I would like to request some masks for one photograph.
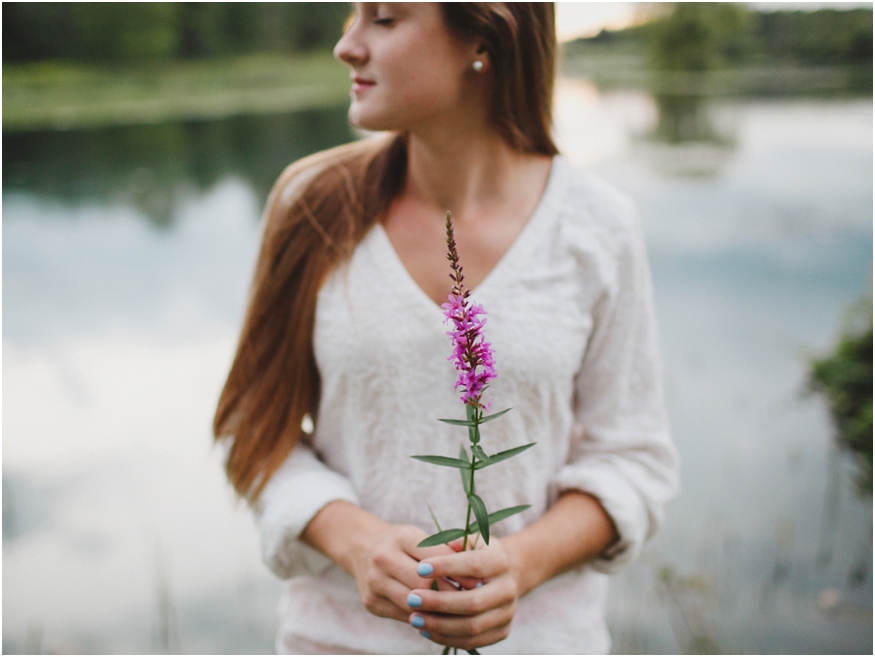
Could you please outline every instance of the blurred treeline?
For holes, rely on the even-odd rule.
[[[344,18],[350,12],[348,3],[259,3],[241,2],[219,3],[41,3],[2,3],[4,63],[37,61],[49,59],[108,64],[135,64],[183,59],[231,56],[256,52],[293,53],[322,48],[331,48],[340,36]]]
[[[873,16],[871,7],[842,10],[828,8],[811,11],[760,11],[741,4],[729,3],[684,3],[656,5],[654,18],[640,25],[613,32],[603,31],[595,37],[577,40],[565,47],[569,53],[597,46],[645,52],[653,67],[662,70],[689,71],[704,71],[719,68],[756,65],[848,65],[871,64],[873,51]]]

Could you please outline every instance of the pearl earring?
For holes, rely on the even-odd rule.
[[[479,72],[477,73],[482,72],[484,67],[484,63],[479,60],[477,60],[473,62],[473,67],[474,71]]]

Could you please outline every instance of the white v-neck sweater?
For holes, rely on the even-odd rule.
[[[538,444],[520,456],[477,472],[477,489],[490,511],[530,503],[530,510],[494,525],[498,537],[520,530],[541,516],[563,490],[583,490],[598,498],[615,523],[621,540],[601,559],[552,579],[520,600],[509,637],[481,653],[605,653],[611,647],[604,616],[608,572],[631,559],[660,524],[664,507],[678,491],[678,459],[669,435],[663,402],[651,286],[642,232],[632,203],[614,189],[556,156],[542,200],[514,244],[471,296],[487,310],[486,338],[494,347],[497,376],[485,395],[496,411],[513,406],[513,411],[483,428],[482,444],[489,454],[534,441]],[[465,429],[438,422],[435,418],[464,417],[441,309],[414,283],[379,224],[359,243],[350,260],[332,273],[318,294],[314,344],[322,385],[319,418],[310,444],[299,444],[265,489],[257,508],[265,562],[286,581],[280,611],[277,651],[307,653],[438,653],[442,649],[405,624],[371,615],[361,603],[353,577],[297,540],[309,520],[331,500],[348,500],[392,523],[417,525],[429,534],[435,531],[429,505],[443,528],[463,525],[466,503],[457,471],[412,460],[414,454],[456,455],[467,439]]]

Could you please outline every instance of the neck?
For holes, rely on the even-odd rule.
[[[408,142],[408,167],[404,193],[412,200],[430,207],[441,217],[446,210],[452,211],[457,222],[463,222],[497,201],[512,199],[531,163],[540,160],[542,156],[520,153],[512,149],[491,126],[480,125],[461,130],[457,122],[451,129],[426,132],[410,132]]]

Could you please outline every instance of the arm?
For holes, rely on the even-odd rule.
[[[307,525],[320,510],[330,504],[341,500],[353,504],[358,504],[358,498],[351,484],[347,479],[324,464],[302,438],[267,484],[257,502],[255,508],[260,535],[263,560],[274,573],[284,579],[297,575],[317,573],[331,564],[328,560],[299,540]]]

